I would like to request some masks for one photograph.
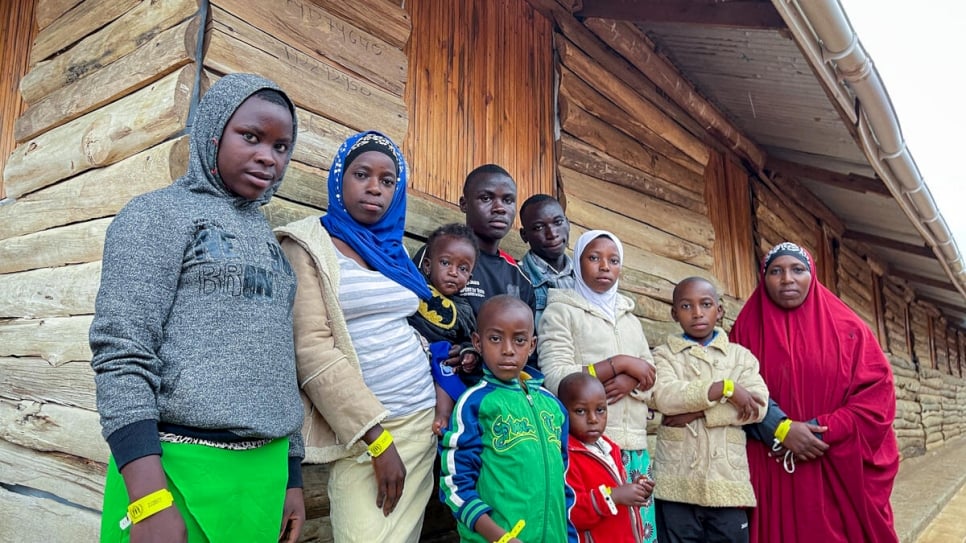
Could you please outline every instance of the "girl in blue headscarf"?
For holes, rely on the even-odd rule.
[[[334,541],[417,542],[425,509],[433,488],[432,471],[436,448],[432,427],[436,393],[428,361],[418,337],[406,320],[418,309],[419,300],[432,296],[422,276],[409,258],[402,243],[405,222],[407,166],[399,148],[385,135],[370,130],[350,137],[341,145],[328,174],[328,214],[296,221],[276,231],[299,281],[293,311],[298,378],[307,410],[305,426],[306,463],[333,463],[328,486]]]

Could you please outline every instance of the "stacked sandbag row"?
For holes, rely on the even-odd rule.
[[[966,407],[962,403],[966,395],[966,381],[959,377],[942,373],[943,389],[941,395],[941,402],[943,414],[942,429],[944,440],[949,440],[964,433],[964,421],[966,421]]]
[[[919,376],[913,364],[907,360],[894,356],[889,356],[893,370],[896,392],[896,412],[894,426],[900,452],[902,459],[921,455],[925,452],[925,437],[922,418],[922,409],[918,401],[920,386]]]
[[[943,413],[942,408],[942,393],[944,385],[941,371],[929,368],[920,368],[919,380],[920,386],[918,399],[921,406],[921,414],[925,435],[925,447],[927,451],[943,446],[944,441],[942,430]]]

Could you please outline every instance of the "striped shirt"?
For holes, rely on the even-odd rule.
[[[377,271],[367,270],[354,261],[337,252],[340,271],[339,300],[347,323],[350,336],[359,360],[365,383],[390,413],[391,419],[435,406],[435,391],[428,359],[415,331],[407,322],[407,317],[415,313],[418,307],[418,298],[414,293]]]

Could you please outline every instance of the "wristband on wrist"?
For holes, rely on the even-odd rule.
[[[721,403],[725,403],[733,396],[734,392],[734,381],[730,379],[726,379],[722,381],[722,390]]]
[[[134,524],[138,523],[155,514],[172,506],[173,504],[173,497],[168,489],[162,488],[143,497],[130,504],[127,510],[127,514],[120,522],[121,531]]]
[[[612,377],[616,377],[618,374],[615,367],[611,357],[607,357],[607,361],[609,364],[612,371]]]
[[[525,521],[521,519],[515,524],[513,528],[498,539],[495,543],[507,543],[512,539],[517,537],[525,526]]]
[[[371,458],[376,458],[386,451],[393,442],[393,439],[388,430],[383,430],[379,437],[370,444],[368,445],[367,452]]]
[[[792,423],[792,419],[784,418],[779,424],[776,429],[774,433],[775,438],[781,443],[783,443],[789,432]]]
[[[616,504],[613,499],[611,495],[612,491],[611,487],[602,484],[598,488],[602,497],[604,501],[607,505],[609,510],[612,515],[618,515],[618,510]]]
[[[593,377],[597,378],[597,373],[594,364],[591,364],[587,366],[588,374]]]

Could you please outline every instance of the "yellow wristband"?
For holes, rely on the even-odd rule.
[[[168,489],[162,488],[139,499],[129,505],[127,511],[127,516],[121,522],[121,528],[124,529],[131,524],[136,524],[153,515],[172,506],[173,504],[173,497]]]
[[[593,377],[597,378],[597,373],[593,363],[587,366],[588,374]]]
[[[783,443],[790,429],[792,423],[791,419],[786,418],[780,422],[775,431],[774,436],[779,442]]]
[[[722,390],[721,394],[720,403],[724,404],[733,396],[734,392],[734,384],[733,380],[729,379],[722,380]]]
[[[375,458],[379,456],[386,451],[393,442],[393,439],[391,435],[387,430],[384,430],[377,439],[368,445],[368,453],[370,457]]]
[[[521,519],[514,526],[510,531],[506,533],[499,539],[494,543],[506,543],[512,539],[517,537],[522,531],[525,525],[525,521]]]

